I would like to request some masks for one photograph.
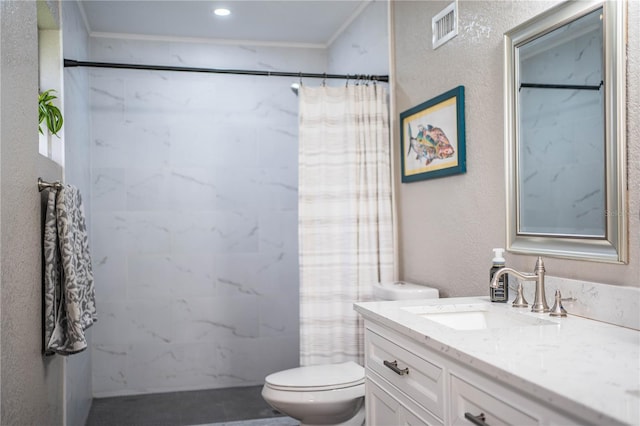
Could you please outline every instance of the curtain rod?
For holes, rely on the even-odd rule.
[[[64,67],[84,67],[107,68],[128,69],[170,71],[196,72],[205,73],[233,74],[246,75],[269,76],[308,78],[331,79],[343,79],[352,80],[363,79],[371,81],[386,82],[390,81],[388,75],[365,75],[355,74],[355,75],[294,72],[251,70],[227,69],[195,68],[193,67],[171,66],[165,66],[116,63],[80,61],[64,59]]]
[[[598,91],[603,86],[604,82],[602,80],[599,85],[579,85],[557,84],[549,84],[527,83],[521,83],[519,88],[532,88],[555,89],[561,89],[584,90],[591,90]]]

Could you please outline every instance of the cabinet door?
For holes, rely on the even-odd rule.
[[[400,424],[404,426],[418,426],[429,425],[429,423],[425,423],[422,419],[415,415],[411,412],[405,409],[401,411]],[[434,423],[431,425],[442,425],[439,423]]]
[[[442,423],[424,410],[422,410],[397,390],[380,378],[380,383],[373,381],[369,375],[366,380],[366,392],[365,396],[366,412],[366,426],[442,426]],[[422,413],[428,420],[415,413],[417,412]],[[417,411],[415,412],[410,409],[410,406]]]
[[[402,408],[400,402],[391,396],[374,382],[367,378],[365,387],[366,421],[366,426],[383,426],[400,425],[399,421]]]

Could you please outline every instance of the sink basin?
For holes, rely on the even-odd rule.
[[[554,322],[543,319],[514,312],[493,310],[488,306],[484,304],[470,305],[436,305],[409,307],[403,307],[402,309],[426,319],[440,324],[456,330],[478,330],[507,328],[528,326],[555,325]]]

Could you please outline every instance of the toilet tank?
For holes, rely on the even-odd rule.
[[[409,299],[414,300],[439,298],[439,293],[438,289],[417,284],[400,281],[393,282],[375,283],[373,286],[373,292],[374,300],[404,300]]]

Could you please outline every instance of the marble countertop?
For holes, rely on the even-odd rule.
[[[578,416],[600,424],[640,424],[640,331],[574,316],[555,318],[545,314],[536,314],[525,308],[513,308],[510,303],[490,303],[488,297],[453,298],[356,303],[354,307],[365,319],[373,321],[405,335],[469,367],[480,370],[496,380]],[[452,305],[464,305],[486,304],[490,310],[544,320],[545,325],[528,325],[520,327],[494,328],[479,330],[456,330],[419,316],[401,308],[431,305],[437,310]]]

